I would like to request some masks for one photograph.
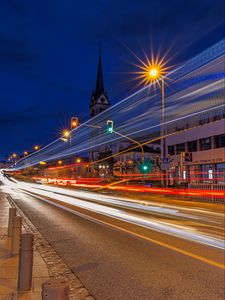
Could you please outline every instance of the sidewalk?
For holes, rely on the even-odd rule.
[[[42,283],[51,278],[63,278],[69,281],[70,289],[70,299],[77,300],[94,300],[78,279],[64,263],[47,242],[26,218],[20,210],[19,208],[17,214],[22,216],[23,220],[23,232],[30,232],[34,234],[34,257],[33,270],[32,287],[29,292],[18,293],[17,288],[18,264],[18,255],[12,256],[10,252],[10,239],[7,235],[8,217],[8,212],[11,205],[4,194],[0,193],[0,300],[14,300],[18,299],[23,300],[42,300],[41,295]]]
[[[37,250],[34,250],[34,257],[33,272],[32,287],[31,291],[23,293],[18,293],[17,290],[18,259],[18,255],[14,256],[11,256],[10,249],[10,238],[7,237],[8,211],[10,206],[4,195],[0,195],[0,300],[10,300],[14,299],[29,300],[37,300],[41,299],[41,284],[51,277],[46,264]],[[25,230],[23,227],[23,233]]]

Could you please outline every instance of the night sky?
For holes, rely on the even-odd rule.
[[[36,144],[44,145],[59,136],[59,132],[67,125],[71,116],[78,116],[83,121],[89,118],[89,103],[91,92],[95,85],[97,69],[99,42],[102,46],[102,57],[105,86],[112,104],[115,103],[136,90],[136,83],[129,72],[136,71],[136,67],[131,63],[138,63],[130,51],[134,51],[138,56],[144,59],[143,50],[149,53],[151,47],[163,54],[169,50],[170,64],[177,65],[210,46],[224,37],[224,0],[110,0],[63,0],[2,0],[0,4],[0,79],[1,83],[0,112],[0,159],[13,152],[19,153],[30,149]]]

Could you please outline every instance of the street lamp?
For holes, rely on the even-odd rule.
[[[146,57],[146,62],[145,62],[140,59],[138,59],[140,63],[142,64],[138,65],[139,70],[134,74],[137,74],[137,79],[141,80],[140,81],[140,84],[149,85],[151,88],[152,83],[154,87],[158,86],[161,90],[162,97],[161,98],[162,116],[161,120],[162,126],[161,124],[162,146],[162,163],[161,165],[163,169],[163,165],[164,167],[163,161],[167,162],[166,154],[165,137],[165,127],[164,98],[164,83],[169,67],[167,67],[167,61],[165,56],[161,58],[160,59],[158,54],[154,58],[153,52],[152,50],[152,54],[150,58]],[[163,171],[163,180],[166,176],[166,182],[167,180],[167,171],[166,173],[164,169]],[[163,181],[163,185],[164,187],[167,183]]]
[[[40,166],[40,170],[41,176],[44,176],[44,166],[46,166],[46,162],[45,161],[41,161],[39,162]]]
[[[61,135],[60,140],[65,141],[63,142],[68,142],[69,140],[69,154],[71,154],[71,131],[70,131],[66,129],[65,131],[64,129],[62,136]]]
[[[60,140],[65,141],[63,142],[68,142],[68,141],[71,136],[70,131],[68,130],[64,130],[61,137],[60,136]]]
[[[165,90],[164,81],[165,73],[161,67],[161,66],[154,65],[151,67],[150,65],[147,75],[151,83],[152,82],[156,82],[159,84],[159,81],[161,81],[161,86],[159,85],[160,86],[161,90],[161,99],[162,119],[162,126],[161,135],[163,136],[162,141],[162,159],[161,168],[163,165],[164,158],[166,158],[166,153],[165,134]],[[166,170],[162,170],[163,174],[163,186],[165,187],[167,184],[167,174]],[[166,179],[166,183],[165,181]]]
[[[36,151],[40,149],[40,146],[36,145],[35,144],[34,149]]]
[[[65,138],[71,137],[70,136],[70,131],[68,130],[64,130],[63,135]]]

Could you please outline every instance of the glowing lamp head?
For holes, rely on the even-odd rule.
[[[77,163],[80,163],[81,161],[80,157],[79,159],[78,157],[76,160]]]
[[[155,78],[157,77],[158,73],[157,69],[155,68],[151,69],[150,68],[149,75],[150,77]]]
[[[132,73],[137,74],[136,79],[139,79],[140,81],[138,85],[142,85],[142,84],[146,85],[150,85],[154,87],[154,89],[157,85],[160,89],[161,85],[161,80],[163,80],[167,79],[166,73],[167,75],[169,68],[167,65],[166,56],[160,58],[158,53],[154,58],[153,54],[153,50],[150,58],[147,57],[149,56],[145,53],[146,58],[146,62],[141,59],[137,57],[139,63],[138,65],[134,64],[138,67],[138,71]]]
[[[35,147],[34,145],[34,150],[38,150],[39,148],[40,147],[36,145]]]
[[[70,132],[67,130],[66,129],[63,133],[64,137],[69,137],[70,136]]]

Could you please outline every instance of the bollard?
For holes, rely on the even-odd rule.
[[[9,209],[8,227],[8,237],[12,237],[13,225],[14,218],[16,215],[16,208],[12,207],[10,208]]]
[[[53,278],[48,280],[44,283],[42,285],[42,300],[68,300],[69,298],[69,285],[67,281],[62,279],[57,279]]]
[[[19,261],[18,282],[18,290],[21,291],[27,291],[31,289],[32,279],[33,258],[33,245],[34,239],[33,234],[29,233],[23,233],[25,234],[21,234],[20,242],[19,257]]]
[[[22,229],[22,217],[18,216],[16,216],[14,217],[13,228],[12,234],[11,247],[11,251],[12,255],[15,255],[19,253],[20,236]]]

